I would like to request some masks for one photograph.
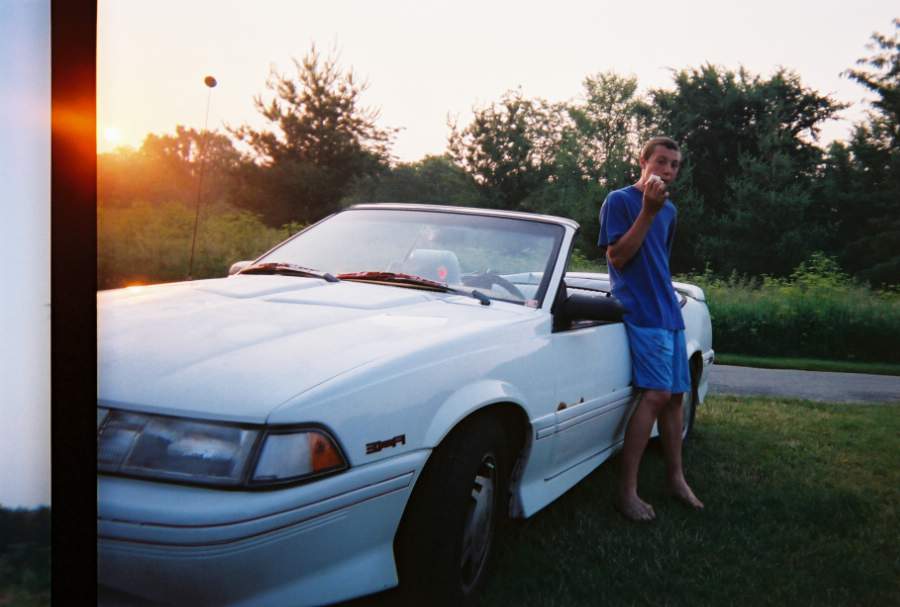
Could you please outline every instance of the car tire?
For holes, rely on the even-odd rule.
[[[699,399],[698,394],[699,372],[697,365],[692,362],[690,366],[691,368],[691,388],[690,392],[686,393],[683,402],[683,421],[682,444],[687,444],[693,428],[696,415],[696,407]]]
[[[500,425],[489,416],[482,415],[461,424],[435,449],[418,481],[401,523],[396,542],[401,591],[410,604],[447,605],[474,605],[488,575],[495,551],[496,532],[506,518],[508,502],[509,457],[506,437]]]

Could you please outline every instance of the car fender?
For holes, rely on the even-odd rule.
[[[437,446],[443,439],[460,421],[476,411],[496,403],[510,403],[520,406],[524,411],[526,400],[520,390],[510,383],[500,380],[484,379],[460,388],[449,396],[438,409],[432,419],[425,433],[424,446],[433,447]]]
[[[689,363],[695,354],[699,353],[702,357],[703,349],[699,341],[695,338],[691,338],[687,340],[686,345],[687,356]]]

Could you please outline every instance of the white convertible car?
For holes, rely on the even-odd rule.
[[[235,264],[228,278],[106,291],[99,294],[98,496],[99,590],[162,604],[299,606],[331,603],[397,586],[424,600],[461,604],[475,598],[485,579],[500,517],[531,517],[582,479],[619,449],[634,399],[628,349],[619,303],[609,295],[606,274],[565,273],[578,224],[568,219],[522,213],[428,205],[364,204],[336,213],[284,242],[255,261]],[[685,402],[685,437],[704,396],[713,356],[710,321],[702,290],[692,285],[674,283],[682,304],[694,389]]]

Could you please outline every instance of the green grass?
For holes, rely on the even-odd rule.
[[[641,495],[656,506],[659,520],[650,526],[627,523],[611,508],[618,458],[613,458],[545,511],[515,526],[501,544],[501,557],[494,581],[487,591],[485,605],[726,605],[856,605],[897,604],[900,597],[900,440],[900,407],[827,405],[756,398],[712,397],[699,409],[695,434],[684,455],[688,479],[707,507],[704,513],[691,512],[664,493],[664,463],[657,445],[650,446],[641,469]]]
[[[795,369],[800,370],[874,374],[883,375],[900,376],[900,364],[859,362],[855,361],[841,361],[801,358],[762,357],[716,352],[716,363],[720,364],[775,369]]]
[[[612,507],[619,457],[605,463],[565,495],[530,519],[511,522],[499,542],[498,564],[484,594],[483,607],[665,605],[715,606],[724,605],[897,605],[900,601],[900,409],[895,405],[846,406],[799,401],[712,396],[700,407],[693,436],[684,453],[687,476],[707,510],[691,512],[664,492],[664,462],[657,444],[649,446],[640,471],[641,495],[655,505],[658,521],[644,525],[626,522]],[[394,592],[352,603],[360,606],[394,604]]]

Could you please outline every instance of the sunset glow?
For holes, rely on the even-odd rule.
[[[176,124],[202,130],[211,89],[204,85],[204,77],[213,73],[219,84],[212,92],[207,124],[212,131],[248,123],[258,128],[264,124],[252,99],[257,95],[270,99],[265,83],[270,70],[293,73],[292,58],[302,57],[314,42],[325,53],[337,48],[343,68],[353,68],[370,85],[361,101],[380,110],[380,126],[403,127],[392,150],[400,160],[410,161],[445,152],[448,116],[469,122],[472,107],[483,105],[520,86],[525,97],[540,97],[555,102],[578,98],[585,76],[608,70],[638,77],[641,90],[672,86],[673,70],[712,64],[769,75],[780,65],[799,72],[804,84],[852,105],[837,120],[825,125],[822,140],[847,137],[851,121],[863,116],[865,90],[840,74],[863,56],[871,32],[889,28],[896,6],[883,0],[861,0],[852,12],[839,0],[787,3],[770,0],[748,4],[699,0],[689,5],[654,1],[640,5],[564,0],[551,11],[537,10],[539,3],[489,3],[461,0],[452,11],[437,1],[378,3],[344,0],[327,3],[270,1],[262,11],[253,3],[196,1],[121,2],[102,0],[98,4],[98,124],[122,127],[123,142],[114,145],[99,137],[100,148],[108,152],[121,145],[139,146],[147,134],[175,133]],[[650,34],[662,36],[664,43],[648,44]]]
[[[103,137],[106,142],[113,145],[117,145],[121,143],[122,139],[122,135],[120,130],[115,127],[110,126],[103,129]]]

